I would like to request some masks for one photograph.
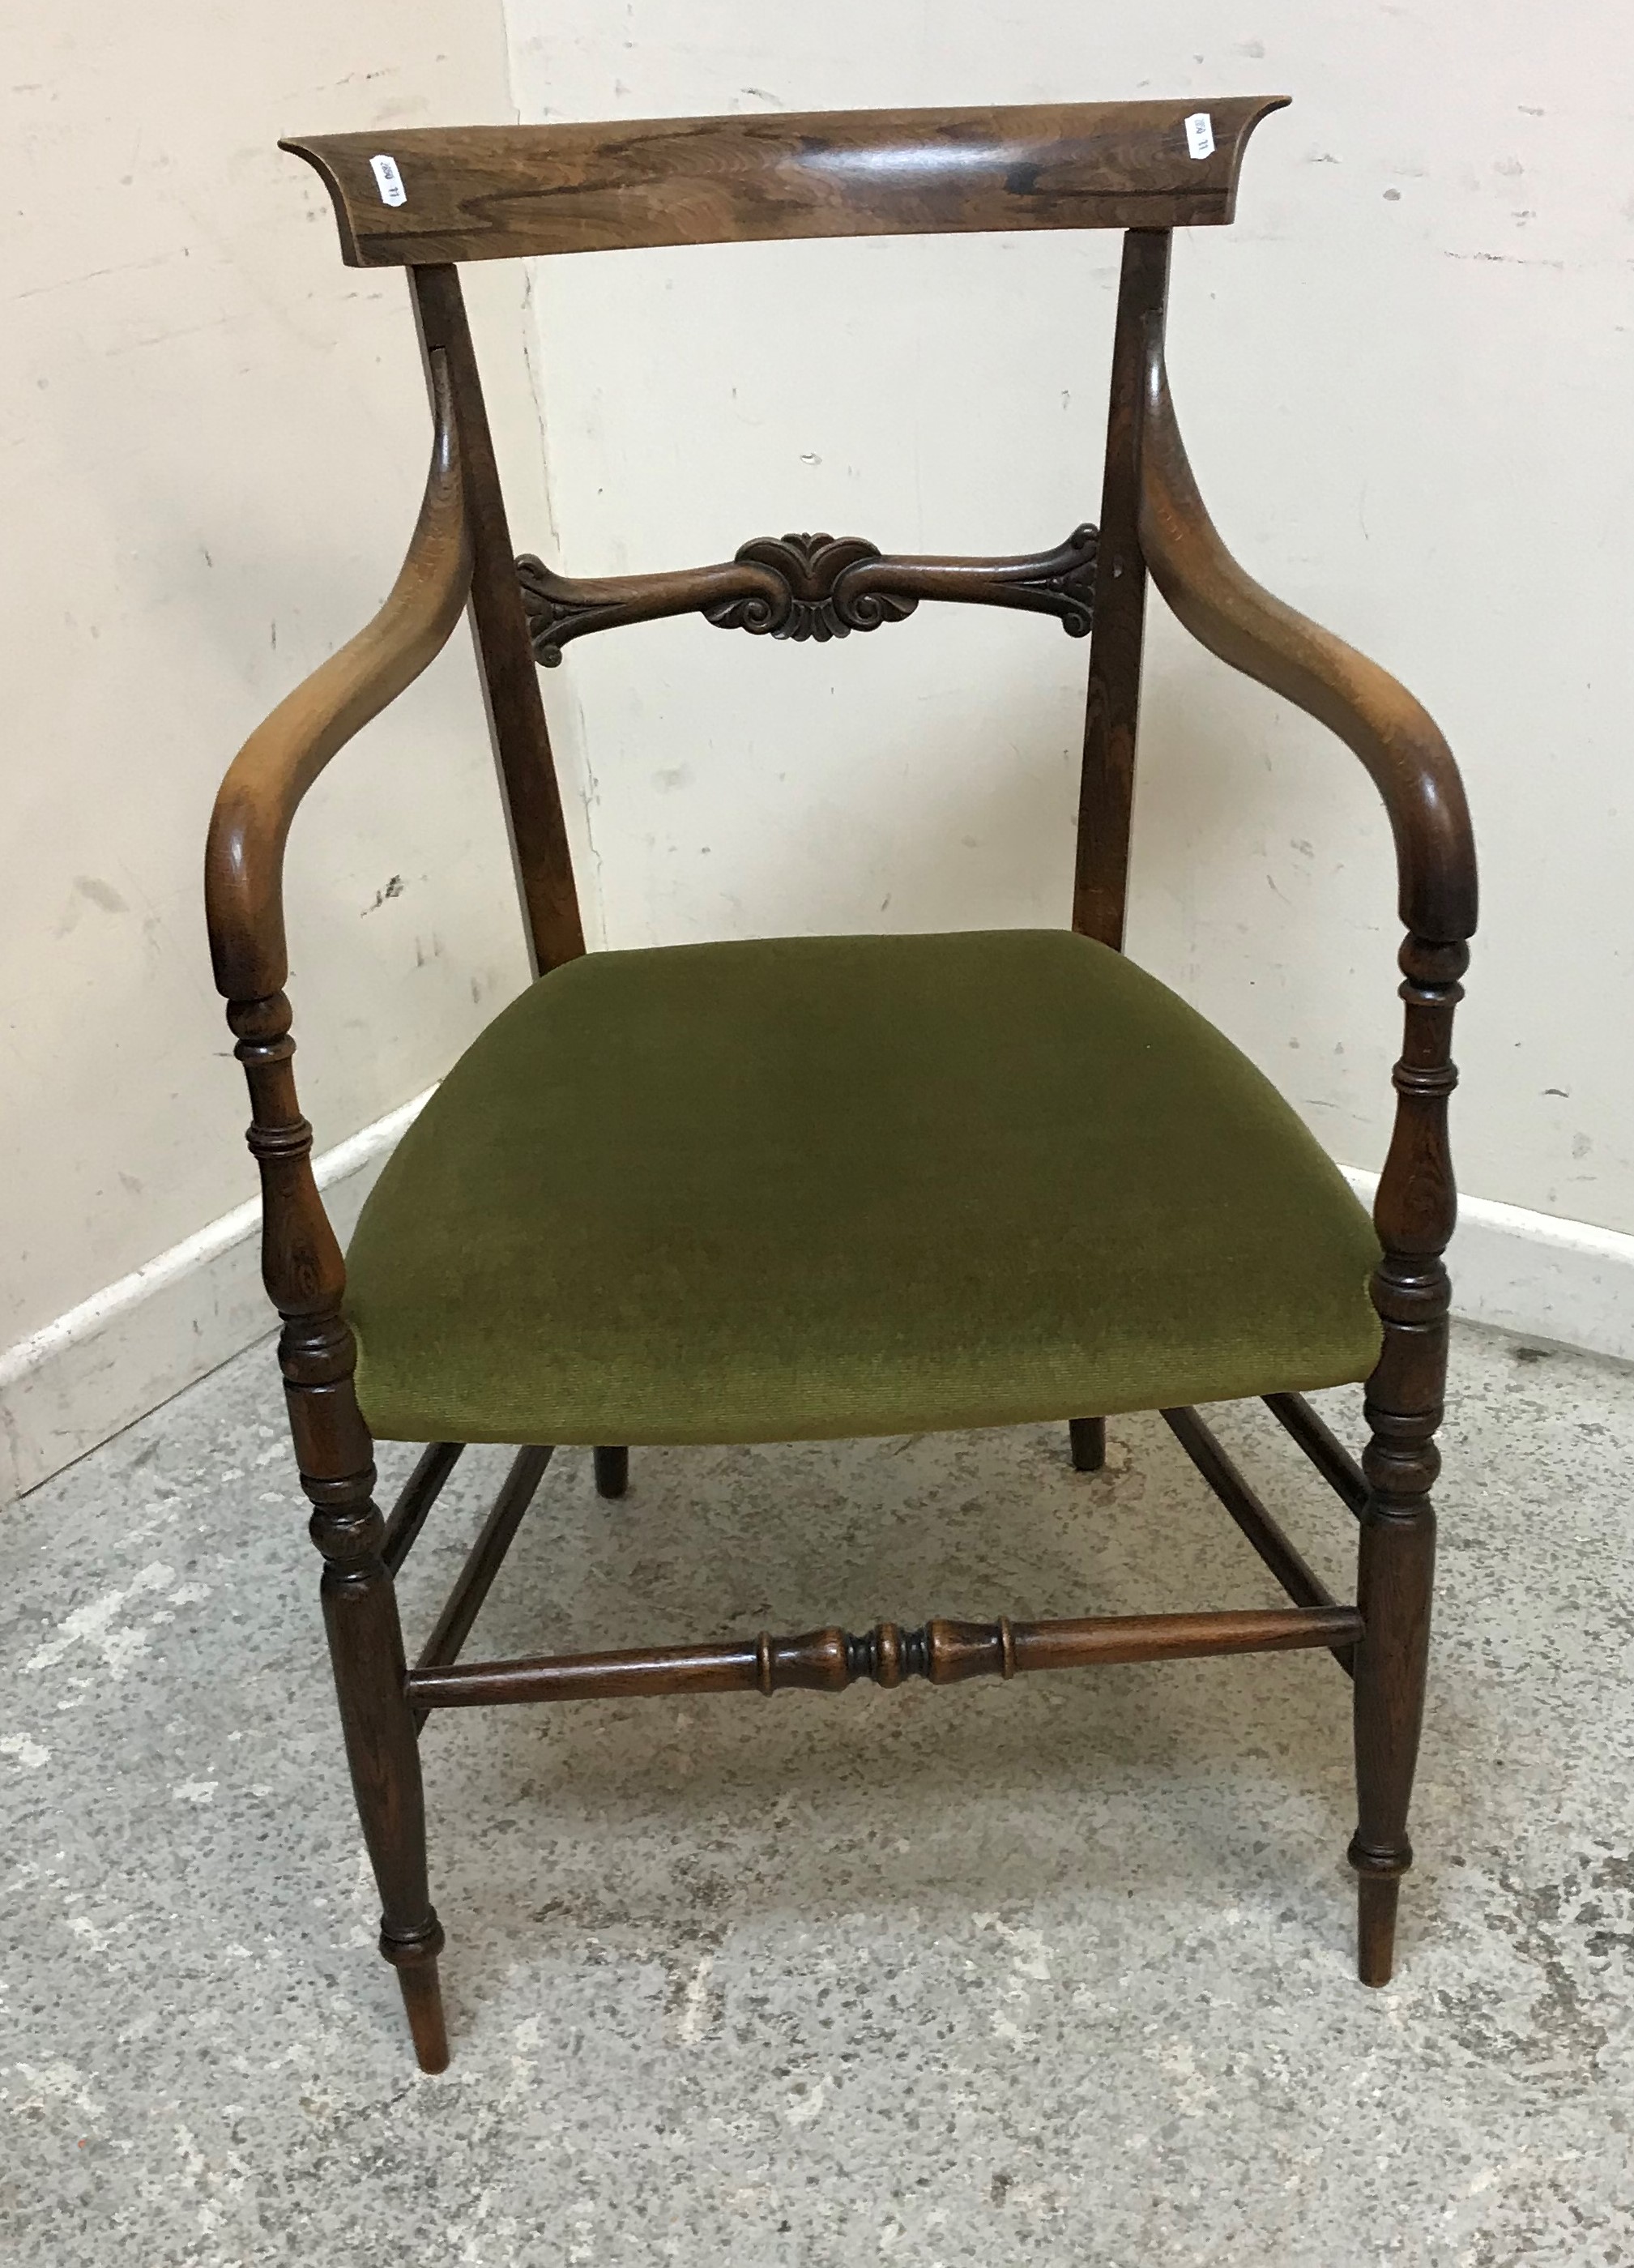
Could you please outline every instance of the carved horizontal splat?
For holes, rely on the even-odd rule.
[[[416,1715],[432,1708],[512,1702],[644,1697],[689,1692],[800,1689],[836,1691],[864,1677],[888,1689],[914,1675],[940,1686],[982,1675],[1263,1651],[1353,1646],[1363,1632],[1361,1616],[1352,1606],[1097,1618],[1045,1622],[978,1624],[938,1619],[909,1631],[886,1622],[859,1638],[835,1626],[792,1637],[760,1636],[752,1641],[419,1668],[408,1673],[407,1691]]]
[[[1255,126],[1289,98],[1240,95],[1115,103],[825,113],[443,129],[399,129],[286,139],[279,145],[314,166],[331,192],[346,263],[368,267],[718,242],[938,232],[1224,224],[1232,220],[1241,156]],[[1211,121],[1211,146],[1200,158],[1186,122],[1201,112]],[[388,201],[374,164],[384,157],[395,168]]]
[[[576,581],[559,576],[532,554],[519,558],[517,569],[535,658],[545,666],[558,666],[566,643],[593,631],[692,612],[701,613],[714,625],[792,642],[827,641],[907,618],[922,599],[1006,608],[1054,615],[1070,637],[1083,637],[1091,631],[1098,540],[1095,527],[1085,523],[1050,552],[995,558],[891,556],[864,538],[803,533],[754,539],[740,547],[732,562],[649,575]]]

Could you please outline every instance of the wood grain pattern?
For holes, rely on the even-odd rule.
[[[416,1669],[408,1675],[408,1693],[416,1714],[430,1709],[536,1701],[650,1697],[684,1693],[801,1689],[837,1692],[864,1676],[888,1688],[914,1675],[940,1686],[979,1676],[1254,1652],[1354,1646],[1362,1628],[1356,1609],[1333,1604],[1312,1609],[1286,1609],[983,1624],[937,1619],[913,1631],[886,1623],[859,1638],[834,1626],[787,1638],[762,1634],[754,1640]]]
[[[1242,151],[1255,125],[1288,97],[1227,96],[1144,102],[732,116],[556,125],[398,129],[287,138],[279,146],[311,162],[330,189],[347,264],[371,267],[731,241],[978,231],[1187,226],[1231,221]],[[1196,111],[1211,117],[1215,150],[1203,160],[1191,157],[1183,122]],[[381,154],[394,160],[405,195],[401,204],[386,204],[370,161]]]
[[[1161,333],[1152,324],[1147,331],[1141,460],[1140,542],[1152,575],[1173,611],[1202,644],[1236,668],[1264,683],[1329,726],[1358,755],[1384,800],[1396,846],[1401,917],[1407,926],[1424,938],[1446,942],[1466,939],[1476,925],[1476,873],[1472,831],[1460,775],[1446,744],[1427,712],[1391,674],[1268,593],[1249,576],[1226,549],[1202,502],[1175,420],[1164,365]]]
[[[422,505],[403,565],[385,603],[369,624],[290,694],[246,741],[218,790],[208,835],[205,866],[206,912],[217,987],[229,999],[257,999],[280,992],[289,974],[281,882],[287,836],[303,796],[338,750],[420,674],[447,641],[465,604],[471,572],[471,555],[448,363],[439,355],[430,369],[434,427],[432,456]]]

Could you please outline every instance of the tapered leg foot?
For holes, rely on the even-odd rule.
[[[1364,1631],[1352,1655],[1358,1826],[1348,1853],[1358,1877],[1358,1972],[1364,1984],[1383,1986],[1392,1977],[1400,1878],[1413,1863],[1408,1818],[1424,1712],[1432,1615],[1436,1523],[1432,1495],[1441,1465],[1435,1439],[1443,1414],[1451,1286],[1442,1258],[1457,1216],[1446,1138],[1446,1103],[1457,1077],[1450,1055],[1451,1019],[1468,955],[1466,945],[1413,934],[1402,947],[1406,1043],[1393,1078],[1399,1099],[1395,1132],[1375,1200],[1374,1220],[1384,1254],[1372,1280],[1372,1299],[1383,1327],[1380,1356],[1367,1385],[1365,1410],[1371,1435],[1362,1460],[1370,1493],[1362,1509],[1356,1600]]]
[[[1106,1451],[1106,1420],[1102,1418],[1071,1418],[1069,1422],[1072,1465],[1078,1472],[1097,1472],[1104,1468]]]
[[[1399,1874],[1381,1875],[1361,1871],[1358,1880],[1358,1970],[1360,1982],[1373,1988],[1390,1983],[1394,1967],[1395,1931],[1401,1879]]]
[[[627,1491],[629,1472],[629,1451],[627,1447],[599,1447],[593,1449],[595,1484],[599,1495],[605,1498],[621,1498]]]
[[[398,1979],[419,2068],[429,2073],[439,2073],[447,2067],[450,2057],[437,1958],[435,1955],[397,1966]]]
[[[372,1468],[329,1484],[303,1470],[303,1484],[314,1503],[313,1533],[326,1557],[321,1595],[345,1743],[363,1834],[381,1900],[379,1951],[397,1970],[419,2062],[428,2071],[441,2071],[449,2058],[436,1968],[445,1937],[428,1894],[423,1798],[415,1719],[407,1699],[404,1653],[393,1580],[379,1555],[384,1524],[367,1491]]]
[[[1365,1631],[1355,1653],[1354,1703],[1358,1826],[1347,1853],[1358,1880],[1358,1973],[1362,1983],[1378,1987],[1391,1981],[1401,1878],[1413,1864],[1408,1816],[1424,1699],[1434,1552],[1434,1518],[1428,1497],[1385,1502],[1375,1496],[1363,1513],[1358,1593]],[[1378,1464],[1376,1440],[1367,1453]]]

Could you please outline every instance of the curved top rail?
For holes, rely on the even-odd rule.
[[[471,540],[466,515],[451,389],[445,355],[430,357],[435,431],[431,460],[421,509],[405,560],[387,599],[368,625],[293,690],[248,738],[224,777],[212,813],[206,852],[206,911],[217,987],[229,1000],[259,999],[281,990],[288,973],[282,892],[283,854],[291,824],[305,794],[335,754],[423,672],[447,640],[465,604],[471,575]]]
[[[1475,932],[1477,903],[1476,865],[1472,830],[1460,773],[1442,733],[1419,703],[1383,668],[1278,600],[1252,578],[1228,551],[1203,504],[1174,416],[1164,364],[1161,335],[1154,326],[1148,333],[1140,446],[1139,542],[1153,579],[1177,618],[1218,658],[1270,688],[1327,725],[1360,757],[1384,800],[1396,847],[1401,917],[1410,931],[1435,942],[1461,941]]]
[[[331,190],[346,263],[371,267],[710,242],[905,233],[1108,227],[1163,228],[1231,221],[1242,151],[1258,121],[1290,99],[1279,95],[1115,103],[737,116],[557,125],[397,129],[285,139],[279,146],[309,160]]]

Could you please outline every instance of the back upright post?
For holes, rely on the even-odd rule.
[[[1166,312],[1171,238],[1169,230],[1131,229],[1125,232],[1113,357],[1078,818],[1072,926],[1076,931],[1118,950],[1123,940],[1147,573],[1138,539],[1140,423],[1148,331],[1154,321],[1160,332]]]
[[[584,937],[559,790],[480,380],[456,268],[442,265],[410,268],[412,293],[423,351],[445,354],[455,413],[473,549],[470,615],[534,972],[537,976],[584,954]]]

